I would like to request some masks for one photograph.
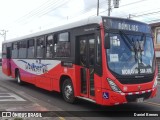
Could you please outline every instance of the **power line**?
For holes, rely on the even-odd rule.
[[[62,3],[61,0],[58,5],[58,0],[51,4],[49,3],[53,1],[49,0],[36,9],[31,11],[20,19],[18,20],[19,24],[20,22],[24,23],[28,23],[26,22],[32,20],[34,16],[35,17],[40,17],[45,15],[49,13],[54,11],[56,9],[64,5],[65,5],[66,2]],[[91,10],[93,7],[89,7],[91,8],[88,8],[80,12],[81,13],[85,13]],[[147,1],[146,0],[143,0],[135,2],[129,4],[123,5],[121,6],[125,6],[138,3],[143,1]],[[100,7],[104,6],[106,4],[101,4],[105,2],[106,1],[104,1],[100,3]],[[108,11],[109,10],[106,10],[102,12]],[[55,7],[53,8],[52,6],[54,5]],[[71,16],[67,16],[69,17],[73,18]],[[102,13],[101,11],[100,13]],[[28,20],[29,18],[30,20]]]
[[[67,3],[65,2],[69,2],[67,1],[63,2],[59,0],[61,2],[58,2],[58,0],[51,4],[48,4],[52,2],[53,1],[49,0],[44,4],[46,5],[42,5],[36,9],[29,12],[27,15],[23,16],[21,22],[27,21],[24,23],[26,23],[34,19],[34,17],[41,17],[51,12],[53,12],[57,9],[61,7]],[[96,2],[93,6],[89,6],[89,7],[77,13],[79,13],[78,15],[70,16],[67,15],[66,18],[70,18],[68,19],[74,18],[78,16],[82,16],[84,14],[88,13],[91,9],[95,8],[96,4]],[[146,0],[141,0],[134,2],[119,6],[122,7],[123,7],[139,3],[144,1],[148,1]],[[104,2],[100,2],[100,6],[98,7],[101,7],[105,5],[107,6],[107,4],[102,4],[106,2],[107,1],[102,1]],[[109,10],[106,10],[104,11],[99,12],[102,13],[107,11]],[[79,14],[82,13],[81,15]],[[147,14],[146,12],[145,14]],[[46,9],[43,9],[44,8]]]
[[[130,5],[136,4],[142,2],[147,1],[149,0],[140,0],[135,2],[134,2],[123,5],[119,6],[122,7],[124,7]]]
[[[25,15],[15,21],[15,22],[19,22],[22,21],[27,18],[33,15],[44,7],[49,7],[45,5],[49,5],[51,0],[46,1],[48,2],[43,3],[38,7],[32,10]]]
[[[41,17],[49,13],[54,11],[56,9],[65,5],[67,5],[65,4],[71,0],[68,0],[60,4],[54,8],[53,8],[50,10],[46,12],[45,12],[38,17]]]
[[[80,16],[80,13],[82,15],[87,13],[89,11],[93,9],[94,8],[96,8],[97,4],[96,2],[95,5],[94,3],[91,7],[90,5],[89,7],[82,10],[78,12],[79,13],[75,16],[72,15],[73,16],[69,16],[70,20],[72,18],[75,18],[77,16]],[[100,8],[105,5],[104,3],[106,3],[106,1],[102,1],[100,0],[99,3],[99,8]],[[101,1],[101,2],[100,3],[100,1]],[[108,4],[106,4],[106,5],[107,5]]]
[[[23,22],[27,20],[28,20],[28,17],[30,19],[34,17],[38,17],[36,16],[40,15],[49,10],[52,9],[53,5],[61,4],[62,0],[60,1],[61,0],[56,0],[56,1],[52,3],[51,4],[52,0],[48,1],[47,2],[43,4],[39,7],[34,10],[31,11],[20,19],[19,20],[18,22]]]
[[[148,23],[160,22],[160,19],[152,19],[154,20],[146,21]]]
[[[54,10],[59,8],[67,3],[69,0],[64,2],[64,3],[59,4],[57,3],[59,5],[56,6],[56,3],[58,0],[57,1],[49,5],[48,6],[44,6],[44,4],[39,7],[36,9],[31,11],[27,14],[23,16],[23,17],[16,21],[19,23],[21,23],[26,24],[28,20],[29,21],[32,19],[34,18],[32,17],[41,17],[49,13],[54,11]],[[89,11],[93,8],[93,7],[93,6],[86,9],[79,12],[79,15],[81,13],[85,13]],[[104,2],[100,2],[100,7],[105,5],[106,4],[102,4],[106,1],[102,1]],[[54,7],[52,7],[53,5],[57,7],[52,8]],[[51,1],[47,1],[45,4],[48,2],[49,2]],[[42,10],[42,8],[44,8],[45,7],[45,9]],[[69,16],[67,17],[71,17],[71,18],[73,17]],[[27,19],[31,19],[29,20]]]
[[[147,15],[157,14],[160,13],[160,11],[155,11],[157,12],[154,12],[142,14],[136,15],[132,17],[139,17]]]
[[[139,1],[138,1],[130,3],[124,5],[120,5],[120,8],[123,7],[135,4],[145,1],[148,1],[146,0],[141,0]],[[108,10],[109,9],[105,10],[99,13],[107,12]],[[110,9],[115,9],[113,7]]]
[[[79,13],[78,15],[75,16],[67,16],[67,18],[71,19],[76,17],[79,16],[80,16],[80,14],[81,13],[82,13],[81,16],[82,15],[88,13],[91,9],[96,7],[97,3],[96,3],[92,6],[88,6],[90,7],[81,11],[77,13]],[[130,5],[136,4],[144,1],[148,1],[146,0],[141,0],[139,1],[133,2],[128,4],[122,5],[119,7],[124,7]],[[101,7],[105,5],[106,4],[102,4],[102,3],[106,3],[106,1],[101,2],[99,3],[99,7]],[[102,13],[108,11],[108,9],[104,11],[99,12]],[[94,17],[96,15],[95,13]],[[112,7],[112,9],[113,9],[113,8]]]

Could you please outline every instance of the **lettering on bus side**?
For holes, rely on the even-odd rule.
[[[62,60],[61,65],[61,66],[66,67],[73,67],[73,63],[71,62],[63,62]]]
[[[93,31],[97,28],[88,28],[84,29],[85,32],[92,31]]]
[[[37,73],[44,73],[48,71],[48,67],[46,67],[50,64],[45,64],[41,63],[41,61],[40,60],[36,60],[36,62],[34,63],[30,63],[24,60],[17,60],[22,62],[25,63],[25,70],[30,71]]]

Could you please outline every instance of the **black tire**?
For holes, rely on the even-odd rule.
[[[21,80],[19,71],[17,71],[16,74],[16,80],[19,85],[23,85],[25,83]]]
[[[62,88],[62,94],[65,101],[69,103],[74,103],[75,101],[74,90],[73,85],[70,79],[66,79],[63,83]]]

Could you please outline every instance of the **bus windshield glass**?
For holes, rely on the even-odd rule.
[[[122,31],[117,32],[119,33],[106,33],[106,35],[109,35],[110,43],[110,48],[108,49],[106,49],[107,55],[107,60],[109,69],[114,73],[118,74],[119,75],[139,75],[152,74],[154,71],[155,65],[154,54],[153,41],[151,37],[146,34],[129,34]]]

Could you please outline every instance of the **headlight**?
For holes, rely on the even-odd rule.
[[[107,78],[109,84],[113,91],[120,93],[122,92],[119,88],[111,79]]]
[[[158,76],[156,76],[153,86],[154,89],[157,85]]]

